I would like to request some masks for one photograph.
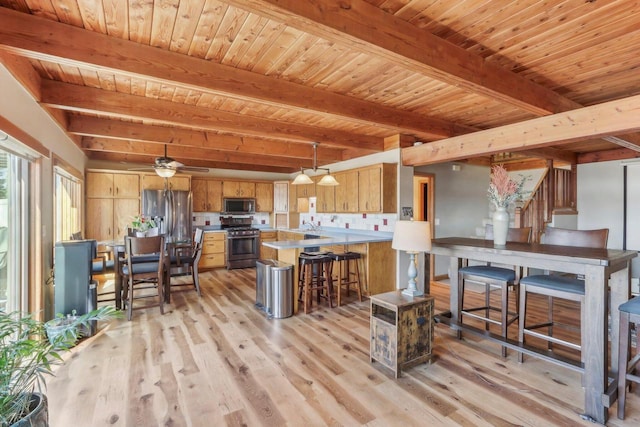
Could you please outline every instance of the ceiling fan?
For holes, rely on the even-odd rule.
[[[210,170],[207,168],[186,166],[167,155],[167,146],[165,143],[164,152],[164,156],[156,158],[152,167],[132,169],[130,170],[153,170],[161,177],[166,178],[170,178],[177,172],[187,171],[192,172],[201,172],[205,173]]]

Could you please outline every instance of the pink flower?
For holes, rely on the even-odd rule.
[[[489,186],[488,195],[489,199],[498,207],[507,207],[512,202],[522,198],[522,189],[527,177],[524,177],[519,183],[512,179],[505,168],[501,165],[496,165],[492,167],[491,181]]]

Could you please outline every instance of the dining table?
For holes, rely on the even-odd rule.
[[[191,241],[177,241],[169,240],[166,244],[166,256],[168,261],[167,272],[164,282],[164,294],[166,303],[170,303],[171,268],[182,268],[181,256],[183,258],[188,257],[192,248]],[[126,262],[125,251],[125,244],[124,239],[121,241],[102,241],[97,243],[111,249],[114,262],[114,283],[115,303],[116,309],[122,309],[122,299],[123,279],[122,268]]]
[[[617,399],[617,360],[619,336],[619,305],[631,298],[630,275],[631,260],[638,255],[638,251],[549,245],[537,243],[520,243],[508,242],[502,246],[496,246],[492,240],[460,237],[433,238],[431,254],[449,257],[450,301],[449,311],[437,314],[435,320],[447,324],[454,329],[468,331],[500,343],[512,349],[572,368],[582,373],[582,384],[584,388],[584,418],[603,424],[608,420],[608,409]],[[510,265],[528,270],[534,269],[575,274],[585,278],[585,301],[581,327],[581,339],[583,362],[573,362],[560,357],[550,357],[546,349],[537,349],[514,340],[471,327],[457,322],[459,310],[458,294],[461,290],[457,271],[468,260]],[[608,349],[608,339],[611,343],[610,357]]]

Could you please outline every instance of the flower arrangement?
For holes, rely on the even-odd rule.
[[[131,224],[131,228],[140,231],[146,231],[153,228],[156,228],[157,226],[152,218],[148,218],[141,215],[139,216],[135,216]]]
[[[518,182],[511,178],[505,168],[501,165],[494,165],[492,168],[491,179],[488,191],[488,197],[490,201],[494,203],[496,207],[508,207],[509,204],[515,201],[520,200],[524,197],[523,186],[527,179],[524,175],[522,179]]]

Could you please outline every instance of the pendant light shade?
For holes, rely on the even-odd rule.
[[[328,173],[319,180],[316,185],[327,186],[335,186],[339,185],[338,181],[330,174],[330,170],[327,168],[317,168],[317,149],[318,143],[313,143],[313,168],[307,168],[307,170],[312,169],[314,172],[318,170],[323,170]],[[305,168],[301,168],[301,173],[297,175],[291,185],[304,185],[313,184],[313,180],[305,173]]]
[[[292,183],[292,185],[298,185],[313,184],[313,182],[309,176],[304,173],[303,169],[300,174],[296,176],[296,177]]]
[[[340,184],[337,181],[332,175],[328,174],[324,176],[323,176],[319,182],[318,181],[318,185],[329,186],[336,186]]]

